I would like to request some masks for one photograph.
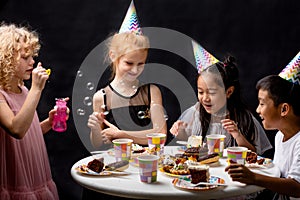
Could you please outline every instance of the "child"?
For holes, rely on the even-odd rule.
[[[229,56],[224,62],[218,62],[208,67],[199,73],[197,81],[198,91],[198,102],[193,106],[184,112],[180,117],[178,121],[174,123],[170,131],[174,135],[180,140],[186,140],[191,134],[200,135],[205,139],[205,136],[211,132],[212,126],[217,122],[222,123],[224,129],[221,129],[221,134],[226,135],[225,142],[225,147],[238,145],[247,147],[248,149],[261,154],[272,147],[262,127],[242,102],[240,96],[240,86],[237,68],[233,57]],[[184,130],[187,126],[190,128],[192,133],[188,133]]]
[[[49,117],[40,123],[36,111],[37,106],[46,82],[49,77],[41,63],[39,62],[36,68],[33,67],[34,63],[33,57],[36,56],[40,47],[38,36],[35,32],[31,32],[24,27],[18,27],[14,25],[8,25],[2,24],[0,27],[0,121],[0,158],[1,165],[0,170],[0,200],[8,199],[12,200],[19,199],[44,199],[49,200],[58,199],[58,195],[56,186],[52,179],[46,148],[42,135],[51,129],[53,117],[56,112],[54,109],[49,112]],[[32,73],[32,85],[29,91],[24,85],[24,80],[29,80]]]
[[[259,104],[257,108],[257,111],[263,121],[262,122],[265,129],[278,129],[275,139],[275,145],[274,164],[281,170],[281,178],[267,176],[255,173],[244,166],[240,165],[230,165],[225,169],[234,181],[239,181],[243,183],[261,186],[277,193],[277,199],[295,199],[291,197],[300,198],[300,127],[300,87],[296,83],[300,81],[299,73],[300,71],[299,67],[300,53],[298,54],[298,66],[295,70],[294,76],[287,76],[288,78],[293,77],[296,82],[292,83],[282,78],[282,74],[286,71],[281,72],[281,76],[273,75],[268,76],[260,80],[257,84]]]
[[[147,139],[146,134],[156,132],[166,133],[166,124],[162,107],[162,98],[161,93],[158,87],[152,84],[142,85],[137,78],[143,71],[147,56],[149,45],[148,37],[131,32],[125,32],[123,33],[118,33],[113,36],[109,45],[109,57],[112,63],[113,79],[109,85],[95,93],[93,100],[93,105],[94,113],[89,118],[88,125],[91,129],[91,141],[94,147],[98,147],[105,143],[110,143],[113,139],[120,138],[131,138],[135,144],[147,145]]]

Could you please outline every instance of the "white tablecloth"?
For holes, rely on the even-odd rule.
[[[82,186],[95,191],[112,195],[131,198],[144,199],[181,199],[185,198],[202,199],[215,199],[233,197],[253,193],[261,190],[264,188],[252,185],[245,185],[238,182],[233,182],[226,172],[224,170],[227,165],[225,157],[220,159],[220,165],[210,167],[210,175],[219,177],[225,180],[225,183],[229,185],[225,187],[220,187],[211,190],[199,191],[180,189],[173,186],[172,181],[175,177],[170,177],[161,172],[158,173],[157,182],[149,184],[140,182],[138,167],[131,164],[125,172],[129,173],[128,175],[116,176],[99,176],[85,175],[80,173],[75,170],[76,167],[82,164],[86,164],[95,158],[91,156],[78,161],[71,167],[71,174],[74,180]],[[275,166],[269,168],[263,168],[251,169],[256,172],[271,176],[280,177],[280,170]],[[110,163],[115,162],[115,158],[106,152],[101,152],[105,163]],[[174,146],[165,146],[165,153],[172,154],[178,153],[178,147]]]

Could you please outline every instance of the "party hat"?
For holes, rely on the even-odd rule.
[[[141,35],[142,34],[142,30],[141,30],[137,16],[136,11],[133,0],[132,0],[130,5],[127,11],[127,12],[120,29],[119,32],[119,33],[126,32],[131,32],[131,31]]]
[[[284,69],[280,72],[279,76],[295,84],[296,84],[300,85],[300,50],[298,53]]]
[[[192,43],[194,55],[198,71],[199,72],[203,71],[203,70],[209,66],[218,62],[220,61],[217,59],[203,48],[202,46],[193,40],[192,39]]]

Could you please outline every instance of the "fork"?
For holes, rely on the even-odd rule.
[[[227,184],[221,183],[216,183],[204,182],[200,182],[196,184],[189,183],[189,186],[194,187],[200,186],[201,185],[216,186],[227,186]]]

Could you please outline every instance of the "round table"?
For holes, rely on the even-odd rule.
[[[202,199],[213,199],[226,198],[250,194],[263,190],[264,188],[253,185],[247,185],[237,182],[233,182],[229,176],[224,170],[227,165],[226,158],[220,158],[220,164],[216,166],[210,166],[210,175],[219,177],[225,180],[225,182],[228,186],[222,186],[214,189],[201,191],[187,190],[175,187],[172,183],[173,177],[171,177],[162,172],[158,172],[157,182],[149,184],[141,182],[139,176],[139,170],[137,166],[133,164],[130,164],[128,169],[124,170],[129,174],[125,175],[100,176],[88,175],[77,172],[75,168],[80,165],[86,164],[95,158],[91,156],[80,160],[73,165],[71,169],[71,175],[75,181],[84,187],[98,192],[116,196],[141,199],[181,199],[185,198]],[[266,168],[254,168],[250,170],[256,171],[255,172],[270,176],[279,177],[280,173],[279,168],[275,166]],[[104,163],[110,163],[115,162],[115,158],[107,150],[99,153],[104,157]],[[165,146],[165,153],[173,155],[181,148],[177,146]]]

